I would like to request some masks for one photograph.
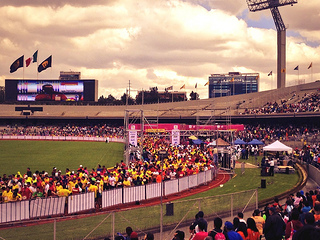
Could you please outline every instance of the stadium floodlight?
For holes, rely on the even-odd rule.
[[[272,16],[274,20],[277,31],[277,88],[285,87],[286,71],[286,28],[283,21],[279,11],[277,7],[288,5],[292,5],[298,2],[296,0],[246,0],[249,10],[253,12],[268,9],[270,9]]]
[[[275,7],[283,6],[288,5],[292,5],[298,2],[296,1],[298,0],[246,0],[249,10],[254,12],[257,11],[268,9]]]

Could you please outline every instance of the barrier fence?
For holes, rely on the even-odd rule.
[[[15,202],[1,203],[0,208],[1,212],[0,217],[0,223],[4,223],[27,220],[31,219],[58,216],[94,210],[96,202],[94,191],[77,195],[71,195],[67,197],[60,197],[40,198]],[[102,192],[101,197],[101,208],[107,208],[117,205],[142,201],[169,195],[186,190],[199,185],[205,184],[213,180],[217,173],[215,167],[205,172],[201,172],[195,175],[187,176],[181,178],[160,183],[153,183],[139,186],[124,188],[117,188]]]
[[[205,213],[205,218],[208,222],[208,229],[213,229],[213,218],[218,216],[224,220],[231,219],[239,212],[245,212],[245,217],[249,217],[258,204],[257,188],[252,190],[238,192],[230,194],[218,195],[195,199],[179,200],[164,204],[164,207],[172,206],[171,214],[166,213],[165,208],[162,213],[160,205],[146,206],[139,208],[127,209],[123,211],[110,211],[88,217],[71,218],[67,221],[60,221],[56,218],[43,224],[37,224],[38,222],[34,220],[34,224],[16,228],[4,228],[0,230],[0,239],[12,240],[17,239],[23,239],[27,240],[38,239],[57,239],[61,240],[78,239],[103,239],[107,237],[114,239],[118,232],[124,234],[126,227],[131,226],[138,234],[140,240],[146,233],[146,231],[155,233],[155,239],[172,240],[175,230],[184,230],[187,240],[189,236],[188,227],[194,220],[195,214],[200,210]],[[161,238],[159,229],[162,224],[163,231]],[[68,217],[64,217],[61,219],[68,219]],[[160,220],[163,215],[163,221]]]

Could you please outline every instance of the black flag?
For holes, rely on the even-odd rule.
[[[50,67],[51,67],[52,61],[52,55],[49,57],[41,63],[38,67],[38,71],[39,73],[44,70]]]
[[[18,69],[22,67],[23,67],[24,57],[24,55],[22,56],[13,62],[10,67],[10,73],[12,73],[16,71]]]

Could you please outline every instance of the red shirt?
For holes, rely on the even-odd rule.
[[[192,240],[203,240],[208,236],[208,232],[198,232],[198,234],[197,232]]]

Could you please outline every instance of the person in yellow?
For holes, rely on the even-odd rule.
[[[62,188],[63,190],[63,186],[59,183],[61,182],[57,182],[56,185],[56,192],[59,192]]]
[[[74,178],[72,178],[68,183],[68,187],[69,191],[73,191],[72,190],[75,186],[77,183],[76,179]]]
[[[95,198],[97,198],[98,188],[98,186],[94,184],[90,184],[88,185],[89,187],[88,188],[88,192],[94,192],[95,194]]]
[[[82,185],[82,189],[85,189],[87,187],[88,181],[85,177],[86,176],[82,176],[80,181]]]
[[[12,185],[13,183],[11,191],[13,192],[15,192],[13,191],[17,189],[19,192],[19,186],[16,181],[13,180]]]
[[[131,186],[131,182],[129,181],[127,177],[126,176],[123,182],[123,186],[126,187],[130,187]]]
[[[12,197],[13,194],[10,188],[10,187],[7,186],[3,192],[2,193],[2,199],[4,203],[9,202],[9,201]]]
[[[10,197],[9,201],[21,201],[22,200],[22,196],[18,193],[18,189],[15,189],[13,192],[13,193]]]
[[[65,188],[61,188],[61,189],[57,191],[58,196],[61,197],[67,197],[71,194],[71,190],[70,192],[69,190]]]

